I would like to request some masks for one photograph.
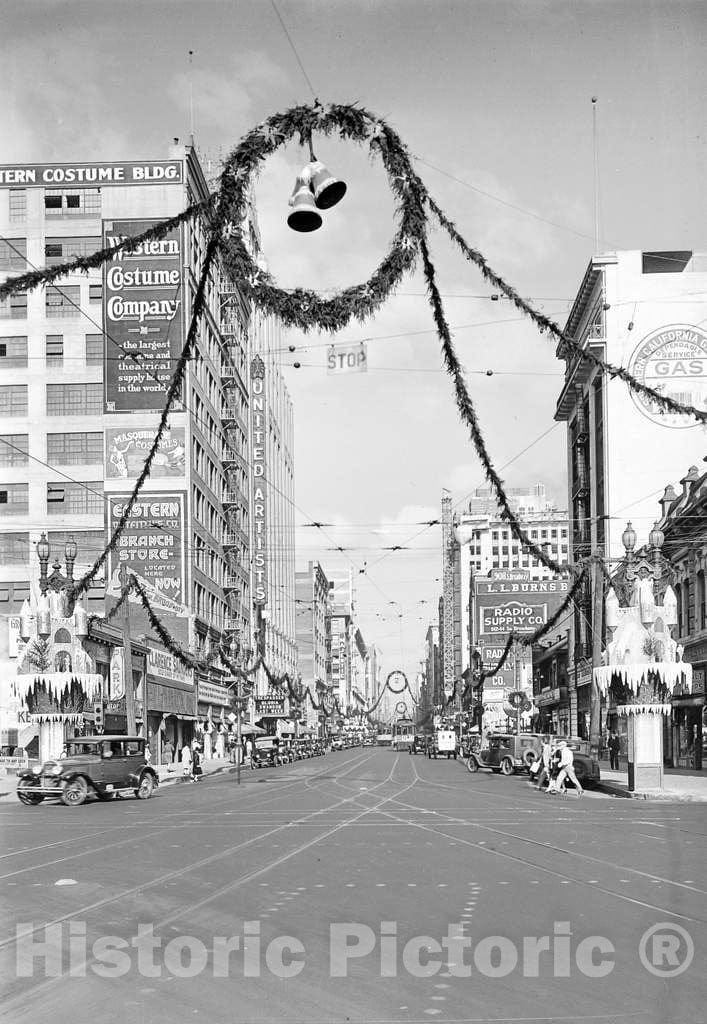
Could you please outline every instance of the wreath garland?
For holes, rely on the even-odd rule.
[[[134,503],[147,478],[191,353],[204,307],[205,287],[217,249],[225,270],[260,311],[277,316],[284,325],[307,330],[339,331],[354,319],[362,321],[375,313],[421,256],[425,280],[447,372],[453,379],[456,403],[505,519],[513,534],[540,563],[558,573],[563,568],[528,537],[516,517],[489,454],[445,315],[427,240],[429,210],[465,256],[493,286],[502,292],[545,333],[550,333],[578,357],[618,379],[664,412],[693,416],[698,422],[707,423],[707,412],[663,395],[637,380],[627,369],[604,361],[567,334],[554,321],[534,309],[518,292],[490,267],[484,256],[470,246],[436,203],[413,168],[409,151],[397,133],[382,119],[358,105],[333,104],[326,107],[319,103],[294,107],[271,116],[245,135],[227,158],[217,192],[133,238],[85,257],[9,279],[0,286],[0,300],[18,291],[28,291],[72,273],[97,268],[122,250],[128,251],[145,241],[161,238],[174,227],[199,216],[205,219],[208,238],[206,254],[196,293],[188,335],[168,389],[160,425],[125,510],[101,556],[75,586],[74,597],[82,595],[118,541]],[[301,144],[310,144],[314,131],[327,137],[337,132],[341,138],[368,145],[370,153],[382,160],[395,201],[398,225],[389,250],[367,282],[346,288],[326,300],[318,292],[302,288],[286,291],[278,288],[270,273],[257,265],[246,245],[242,224],[247,215],[251,183],[265,159],[297,135]],[[585,576],[591,557],[578,562],[572,569],[575,579],[571,594]],[[271,675],[260,657],[246,672],[252,676],[261,666]],[[280,677],[290,686],[289,677]]]

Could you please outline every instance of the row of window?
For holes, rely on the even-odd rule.
[[[62,559],[66,543],[71,537],[75,542],[78,550],[77,561],[80,565],[91,565],[105,548],[104,530],[92,530],[90,531],[48,531],[47,538],[50,549],[50,562],[57,558]],[[11,533],[0,533],[0,565],[25,564],[29,562],[31,553],[29,532],[13,532]]]
[[[95,432],[47,433],[47,460],[53,465],[101,464],[103,460],[103,436],[101,431]],[[0,467],[15,467],[29,465],[29,434],[11,434],[4,435],[0,441]]]
[[[0,337],[0,368],[24,368],[28,366],[28,338],[23,336]],[[45,335],[45,357],[47,366],[63,366],[64,354],[64,335]],[[87,334],[85,338],[85,346],[84,353],[86,365],[103,365],[103,334]]]
[[[82,315],[80,304],[81,292],[80,285],[64,285],[60,287],[48,286],[45,290],[45,314],[47,318],[56,319],[76,318]],[[27,319],[27,292],[17,292],[0,301],[0,319]],[[90,283],[89,288],[89,302],[99,304],[102,300],[102,283]]]
[[[72,481],[47,482],[46,489],[46,513],[58,515],[77,514],[102,514],[104,509],[103,481],[76,482]],[[0,516],[17,515],[27,515],[29,511],[29,485],[25,483],[0,483]]]
[[[544,540],[549,538],[554,540],[559,537],[564,538],[568,538],[568,528],[559,529],[555,528],[547,529],[544,528],[539,530],[535,529],[525,530],[531,540],[536,540],[540,539]],[[506,530],[500,531],[496,530],[492,532],[492,541],[498,541],[507,542],[514,539],[512,533]],[[478,537],[480,535],[476,534],[474,536]]]
[[[76,384],[46,384],[46,412],[47,416],[98,415],[103,414],[103,384],[99,382]],[[21,417],[28,415],[28,385],[1,385],[0,390],[0,416]]]
[[[99,236],[79,236],[77,237],[46,237],[44,248],[44,262],[47,267],[57,266],[75,257],[92,255],[101,248],[101,240]],[[0,270],[9,272],[24,271],[27,266],[27,238],[5,238],[0,240]]]
[[[89,189],[53,190],[47,189],[44,193],[44,209],[46,218],[65,217],[100,217],[102,209],[101,189]],[[27,191],[23,188],[10,188],[8,198],[9,221],[17,223],[26,220],[27,214]]]

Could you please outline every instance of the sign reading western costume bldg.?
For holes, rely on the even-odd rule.
[[[253,573],[254,579],[253,600],[256,605],[264,605],[267,601],[266,529],[267,525],[266,486],[266,452],[267,426],[264,383],[265,367],[261,357],[256,355],[251,364],[251,459],[253,478],[253,497],[252,514],[254,554],[253,559]]]
[[[123,186],[127,185],[176,184],[182,182],[182,162],[178,160],[164,161],[35,165],[31,164],[0,166],[0,186],[11,186],[61,188],[65,186],[102,187],[108,185]]]
[[[122,251],[103,265],[103,306],[105,341],[105,402],[107,412],[161,411],[177,359],[183,345],[183,312],[181,254],[181,230],[176,228],[163,239],[141,243],[133,252]],[[105,221],[103,243],[107,248],[148,230],[158,221]]]

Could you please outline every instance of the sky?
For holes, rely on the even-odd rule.
[[[273,113],[314,101],[361,104],[388,121],[403,138],[427,187],[460,231],[520,293],[562,325],[595,247],[597,219],[600,250],[706,248],[704,191],[707,3],[676,0],[459,0],[112,0],[4,0],[0,58],[5,69],[0,107],[0,162],[164,158],[174,136],[187,143],[192,129],[202,159],[215,168],[245,132]],[[439,517],[442,488],[448,488],[459,511],[484,479],[446,377],[420,272],[405,279],[374,319],[347,327],[334,341],[367,341],[368,373],[327,376],[324,359],[331,336],[288,334],[283,358],[294,407],[298,568],[317,558],[326,571],[353,573],[361,631],[382,653],[383,674],[401,668],[412,678],[419,669],[427,626],[436,620],[441,574],[441,532],[423,523]],[[492,291],[438,230],[430,237],[439,286],[494,464],[509,488],[543,482],[561,507],[566,507],[565,426],[552,418],[564,371],[551,342]],[[296,144],[277,152],[265,166],[256,186],[257,208],[268,266],[282,287],[304,286],[325,291],[365,281],[388,247],[395,229],[394,211],[383,169],[355,145],[315,139],[317,154],[349,188],[318,232],[303,236],[286,228],[287,200],[306,156]],[[598,165],[599,203],[595,209],[594,153]],[[596,150],[591,97],[596,97]]]

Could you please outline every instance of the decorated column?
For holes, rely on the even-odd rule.
[[[630,791],[658,790],[663,787],[663,716],[671,713],[670,696],[678,683],[691,692],[692,666],[682,661],[682,648],[672,639],[671,629],[677,622],[677,604],[675,595],[670,585],[666,588],[662,605],[656,604],[653,578],[647,576],[636,580],[630,591],[630,602],[622,608],[613,587],[608,590],[605,606],[607,632],[610,638],[603,656],[604,664],[594,670],[594,677],[603,695],[611,690],[617,704],[617,714],[628,719],[628,783]]]

